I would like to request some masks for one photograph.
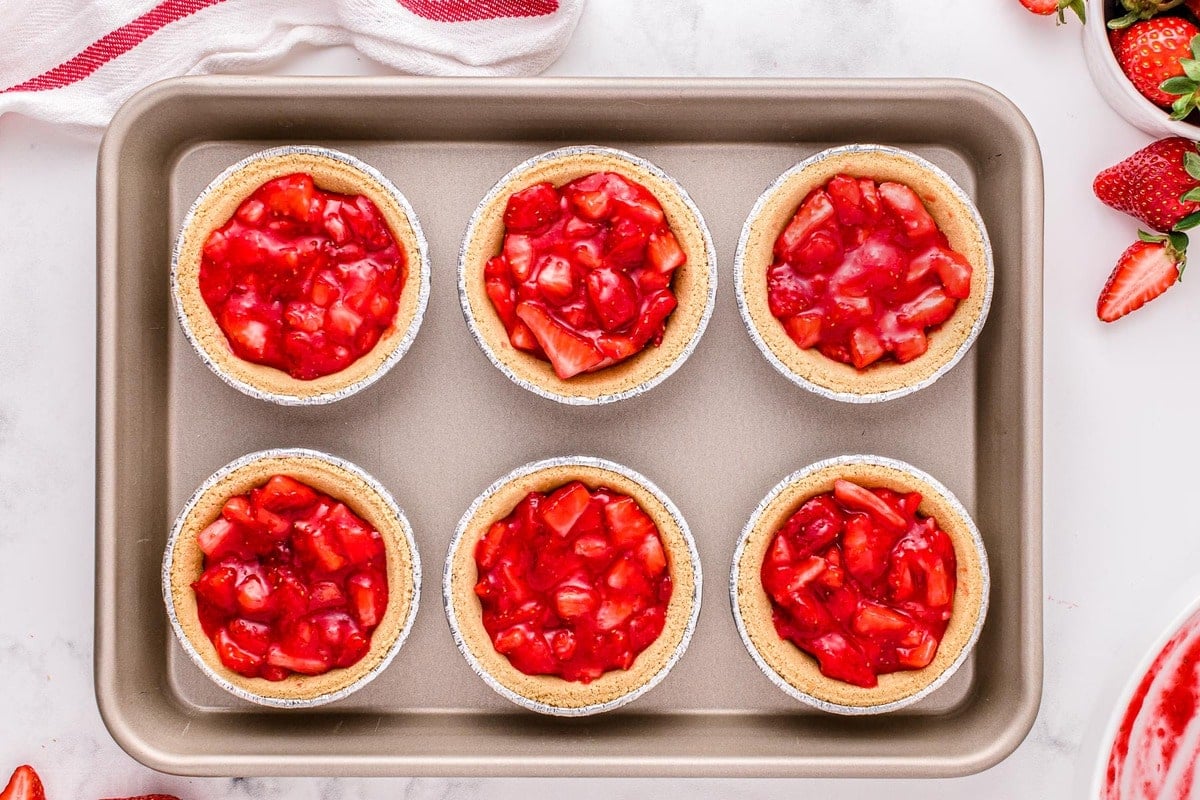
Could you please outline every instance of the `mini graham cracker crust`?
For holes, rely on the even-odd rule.
[[[779,687],[795,698],[822,710],[847,715],[882,713],[912,705],[945,683],[965,659],[978,638],[987,611],[990,576],[982,539],[972,520],[956,498],[932,477],[902,462],[873,456],[847,456],[816,463],[785,479],[768,494],[748,523],[734,556],[731,584],[734,618],[744,643],[762,670]],[[847,479],[867,488],[887,488],[899,492],[921,492],[920,515],[933,517],[953,543],[957,562],[956,585],[950,621],[933,660],[926,668],[879,674],[876,687],[864,688],[822,675],[815,658],[781,636],[774,627],[772,603],[763,586],[761,571],[766,552],[779,528],[809,498],[832,491],[837,479]]]
[[[520,468],[485,491],[460,522],[448,556],[444,578],[446,610],[458,647],[476,672],[499,694],[531,711],[560,716],[582,716],[611,710],[634,700],[661,682],[687,647],[699,614],[701,577],[698,553],[678,509],[640,475],[610,462],[588,457],[549,459]],[[673,585],[663,630],[657,639],[639,654],[629,670],[611,670],[587,684],[548,675],[526,675],[511,664],[507,657],[496,651],[482,621],[482,607],[474,591],[479,575],[475,557],[476,545],[493,522],[505,518],[529,492],[550,492],[577,479],[590,489],[607,487],[632,497],[657,526]]]
[[[390,663],[409,633],[419,601],[420,563],[408,521],[383,488],[375,480],[351,464],[317,451],[293,449],[268,451],[247,455],[216,472],[194,495],[174,525],[164,560],[164,593],[173,628],[188,654],[208,676],[232,694],[259,704],[287,708],[315,706],[343,698],[369,682]],[[191,586],[203,570],[204,557],[197,540],[198,533],[219,516],[226,500],[260,486],[275,474],[287,475],[340,501],[381,534],[385,550],[389,600],[381,622],[372,633],[369,652],[349,668],[336,668],[316,676],[294,673],[281,681],[244,677],[223,665],[213,644],[200,626],[195,593]]]
[[[326,148],[303,146],[287,146],[261,151],[228,168],[202,192],[186,216],[174,250],[171,279],[177,315],[187,337],[207,365],[228,384],[249,395],[285,405],[302,405],[326,403],[341,399],[367,387],[389,370],[405,354],[420,327],[429,294],[429,267],[426,242],[415,213],[401,192],[380,172],[350,155]],[[279,369],[238,358],[201,294],[199,279],[203,246],[210,233],[229,221],[242,203],[267,181],[294,173],[309,174],[318,189],[345,195],[363,195],[375,204],[404,254],[406,274],[394,320],[372,349],[340,371],[311,380],[300,380]]]
[[[616,149],[591,146],[573,146],[551,151],[524,162],[499,181],[484,198],[470,220],[460,253],[459,284],[461,306],[473,336],[493,364],[519,385],[542,396],[562,403],[579,405],[607,403],[639,394],[666,379],[690,356],[707,325],[714,306],[717,276],[715,255],[709,231],[699,211],[684,189],[661,169],[638,157]],[[667,222],[686,255],[686,263],[676,270],[671,286],[678,304],[667,320],[663,341],[611,366],[564,380],[556,375],[550,363],[513,347],[507,332],[485,291],[484,269],[488,260],[501,252],[505,232],[504,213],[509,196],[536,183],[548,182],[557,187],[596,172],[615,172],[638,183],[651,192],[662,206]]]
[[[981,216],[965,192],[940,169],[919,156],[896,148],[872,145],[850,145],[820,152],[783,173],[759,198],[745,223],[735,259],[735,290],[743,319],[757,345],[776,369],[797,384],[829,398],[847,402],[873,402],[894,399],[930,385],[963,357],[984,325],[990,305],[994,279],[992,249]],[[946,322],[927,331],[928,351],[905,364],[887,358],[861,370],[827,357],[815,348],[801,349],[790,339],[781,322],[769,311],[766,273],[772,263],[774,243],[807,195],[839,174],[904,184],[914,190],[948,241],[951,248],[967,258],[972,267],[970,292]]]

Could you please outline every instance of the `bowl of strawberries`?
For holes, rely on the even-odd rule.
[[[1084,51],[1089,70],[1098,89],[1107,102],[1130,123],[1152,135],[1200,138],[1200,113],[1195,113],[1200,97],[1200,0],[1087,0],[1088,24],[1084,26]]]

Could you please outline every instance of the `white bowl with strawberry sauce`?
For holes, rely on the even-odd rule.
[[[635,700],[663,681],[687,648],[698,620],[701,595],[701,569],[698,552],[682,514],[664,493],[642,475],[622,465],[592,456],[551,458],[520,467],[489,486],[462,516],[449,549],[443,579],[444,606],[455,642],[474,672],[496,693],[531,712],[576,718],[614,710]]]
[[[162,570],[162,589],[167,613],[177,640],[197,667],[217,685],[243,700],[278,708],[309,708],[342,699],[372,681],[392,662],[411,630],[420,600],[420,559],[407,518],[386,489],[358,466],[324,452],[290,447],[247,454],[217,471],[196,490],[176,519],[166,545]]]
[[[872,455],[849,455],[817,462],[781,480],[763,499],[750,517],[735,550],[730,578],[731,605],[737,629],[754,662],[775,685],[793,698],[823,711],[846,715],[879,714],[911,706],[945,684],[965,661],[980,635],[988,607],[990,575],[982,538],[966,510],[945,485],[908,463]]]
[[[1180,136],[1191,139],[1200,138],[1200,127],[1184,120],[1171,120],[1169,109],[1160,108],[1137,91],[1118,63],[1108,36],[1107,19],[1108,3],[1103,0],[1087,0],[1087,24],[1083,25],[1083,47],[1086,64],[1096,87],[1108,104],[1129,123],[1155,137]]]

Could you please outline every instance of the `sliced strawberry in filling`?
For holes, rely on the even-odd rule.
[[[203,556],[202,573],[193,584],[201,625],[225,667],[241,675],[279,681],[294,673],[313,675],[356,664],[369,650],[370,638],[387,609],[388,591],[385,548],[380,534],[344,504],[288,475],[274,475],[259,487],[227,500],[219,516],[197,535]]]
[[[641,652],[656,640],[663,630],[672,589],[668,560],[657,526],[633,498],[604,487],[592,489],[575,480],[547,494],[530,493],[507,517],[492,524],[476,546],[474,555],[479,574],[475,590],[483,610],[483,623],[497,652],[503,653],[516,668],[530,675],[558,675],[566,680],[587,683],[614,669],[629,669]]]
[[[761,571],[761,582],[772,603],[774,625],[779,635],[816,658],[823,675],[862,687],[875,687],[880,674],[926,667],[933,660],[950,619],[955,591],[956,557],[951,540],[933,518],[919,514],[920,493],[901,494],[884,488],[869,488],[847,480],[837,480],[832,491],[810,498],[781,526],[769,543]]]
[[[200,293],[235,354],[242,359],[280,369],[295,378],[307,381],[340,371],[371,350],[393,325],[407,274],[406,257],[376,205],[367,197],[335,194],[316,187],[311,176],[299,173],[269,180],[244,201],[226,224],[211,233],[203,246],[199,278]]]
[[[678,303],[671,288],[675,272],[687,262],[686,253],[674,235],[659,202],[645,187],[616,173],[598,171],[557,188],[548,183],[535,184],[509,196],[504,213],[506,231],[500,253],[486,262],[483,286],[514,348],[550,362],[560,379],[609,367],[661,342],[667,321]]]
[[[795,344],[802,349],[814,348],[826,356],[864,370],[881,361],[909,362],[928,352],[930,332],[947,321],[971,291],[973,267],[963,255],[953,250],[915,191],[902,184],[838,175],[806,197],[774,243],[774,258],[766,274],[768,308]]]

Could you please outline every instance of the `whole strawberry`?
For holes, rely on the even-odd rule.
[[[1102,290],[1097,303],[1097,315],[1103,322],[1112,322],[1140,308],[1163,293],[1180,280],[1186,261],[1187,236],[1181,233],[1172,233],[1165,236],[1155,236],[1139,231],[1139,240],[1124,251]]]
[[[1181,62],[1193,58],[1192,41],[1200,32],[1200,28],[1185,19],[1169,16],[1134,23],[1116,43],[1114,53],[1120,67],[1140,94],[1162,108],[1172,107],[1183,93],[1163,86],[1165,82],[1178,78],[1189,79]]]
[[[1036,14],[1045,15],[1057,14],[1058,24],[1063,24],[1065,20],[1064,13],[1068,8],[1078,16],[1081,22],[1086,22],[1085,5],[1083,0],[1020,0],[1021,4],[1028,10]]]
[[[1173,137],[1157,141],[1136,152],[1121,162],[1099,173],[1093,182],[1093,190],[1098,199],[1110,207],[1133,216],[1157,231],[1186,230],[1200,223],[1200,153],[1196,143],[1181,137]]]

